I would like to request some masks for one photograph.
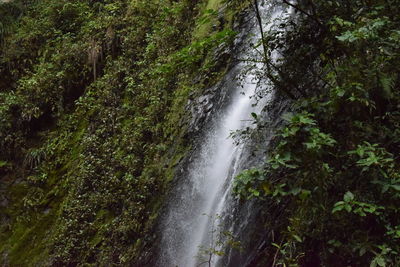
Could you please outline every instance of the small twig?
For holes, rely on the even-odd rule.
[[[282,241],[283,242],[282,240],[279,246],[279,248],[277,248],[276,252],[273,259],[273,262],[271,266],[274,267],[275,265],[276,260],[278,255],[278,251],[279,252],[282,245]]]

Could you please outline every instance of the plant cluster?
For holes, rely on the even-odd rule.
[[[279,49],[283,58],[269,74],[273,76],[278,91],[287,96],[286,91],[290,91],[293,101],[290,110],[284,117],[284,122],[269,150],[268,159],[263,167],[247,170],[238,176],[235,183],[235,192],[242,198],[254,198],[263,199],[266,206],[274,207],[276,218],[268,220],[267,230],[271,231],[271,244],[260,256],[260,262],[275,266],[395,266],[400,264],[399,228],[400,180],[399,150],[400,146],[399,113],[400,100],[399,87],[400,34],[399,1],[333,1],[305,0],[295,4],[289,1],[281,2],[294,8],[296,15],[280,23],[280,27],[271,30],[263,41],[270,50]]]
[[[218,47],[230,45],[233,35],[229,25],[225,25],[215,20],[216,12],[207,11],[209,1],[148,1],[144,0],[132,1],[113,0],[95,1],[56,1],[46,0],[32,1],[16,0],[11,3],[0,4],[0,11],[11,15],[6,17],[0,16],[1,25],[7,25],[7,31],[1,31],[0,74],[0,189],[5,188],[5,203],[0,208],[0,232],[0,263],[15,265],[62,265],[75,266],[80,264],[110,266],[115,265],[146,264],[150,258],[147,252],[155,243],[153,228],[176,165],[190,147],[185,133],[187,118],[184,108],[191,92],[199,91],[215,81],[224,70],[218,67],[213,51]],[[205,27],[207,23],[214,23],[217,27]],[[14,15],[13,7],[19,7],[18,14]],[[202,34],[194,34],[201,28]]]

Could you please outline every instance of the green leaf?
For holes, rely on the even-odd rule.
[[[344,96],[345,92],[345,90],[339,87],[335,88],[337,89],[336,92],[337,96],[342,97]]]
[[[279,249],[282,247],[276,243],[271,243],[273,246]]]
[[[344,206],[340,205],[337,205],[339,206],[335,206],[332,210],[332,213],[335,213],[339,211],[343,210]]]
[[[366,248],[364,247],[362,247],[359,252],[359,256],[363,256],[366,252]]]
[[[293,233],[293,237],[297,240],[295,241],[302,242],[302,240],[298,235],[294,234]]]
[[[385,267],[386,265],[385,259],[382,257],[380,256],[374,259],[374,260],[378,266]]]
[[[353,42],[359,39],[358,38],[358,37],[353,34],[355,33],[348,31],[345,32],[345,33],[339,36],[336,36],[336,37],[339,41],[346,42],[346,41],[349,42]]]
[[[303,189],[300,194],[299,198],[302,200],[304,200],[310,197],[311,193],[311,191]]]
[[[314,122],[316,121],[310,118],[306,116],[308,115],[304,115],[302,114],[300,115],[299,116],[299,122],[303,124],[309,125],[313,125],[317,124]]]
[[[345,205],[344,206],[347,212],[351,212],[352,208],[350,205],[347,204]]]
[[[353,192],[352,194],[349,190],[348,192],[345,193],[344,198],[343,198],[345,202],[349,202],[353,200],[354,198]]]
[[[334,206],[338,206],[343,205],[346,203],[344,201],[340,201],[334,204],[336,205]]]
[[[400,191],[400,185],[390,185],[390,187],[397,191]]]

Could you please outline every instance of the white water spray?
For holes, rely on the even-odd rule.
[[[196,158],[192,159],[187,177],[173,190],[174,198],[168,208],[168,212],[162,226],[163,233],[160,257],[157,265],[161,266],[196,267],[203,261],[198,257],[201,252],[200,247],[211,247],[215,241],[209,236],[215,215],[226,213],[227,203],[231,190],[233,179],[241,170],[239,164],[242,153],[246,148],[246,144],[236,145],[230,137],[231,132],[251,126],[251,112],[259,113],[262,105],[255,106],[254,99],[249,97],[256,92],[258,81],[253,73],[248,73],[242,83],[230,88],[231,92],[230,103],[222,112],[214,123],[206,134]],[[279,9],[265,18],[264,30],[267,31],[273,24],[275,19],[282,15],[283,11]],[[257,42],[260,38],[259,30],[255,21],[253,21],[252,33],[249,42]],[[272,8],[272,4],[265,4],[259,8],[262,15]],[[248,56],[253,53],[252,48],[246,45],[247,48],[243,56]],[[219,258],[213,255],[213,266],[219,265]],[[237,74],[229,74],[225,77],[236,80]],[[236,68],[243,68],[247,65],[243,63]],[[255,68],[262,68],[262,64],[258,64]]]

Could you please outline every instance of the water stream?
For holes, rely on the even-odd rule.
[[[216,239],[218,234],[217,229],[220,224],[226,228],[218,230],[229,230],[233,227],[223,223],[229,215],[230,202],[235,200],[231,196],[231,190],[233,179],[242,169],[243,155],[248,147],[245,142],[237,146],[230,136],[232,132],[247,127],[252,127],[252,119],[251,112],[260,113],[263,105],[272,96],[273,92],[263,98],[262,102],[257,105],[253,96],[260,84],[253,71],[262,68],[262,64],[255,64],[252,71],[246,73],[243,79],[239,79],[241,74],[238,70],[246,68],[248,63],[240,63],[226,75],[229,94],[225,108],[213,114],[214,120],[206,125],[207,129],[204,134],[200,146],[190,162],[187,174],[172,192],[173,197],[169,205],[167,214],[163,220],[160,258],[158,262],[159,266],[193,267],[209,260],[206,250],[211,248],[216,249],[223,249]],[[251,25],[246,41],[242,44],[244,52],[238,57],[243,58],[257,58],[257,51],[248,44],[255,43],[260,39],[260,33],[255,17],[250,21]],[[270,3],[260,4],[259,10],[263,17],[264,28],[265,32],[272,26],[276,18],[282,15],[284,11]],[[212,266],[223,265],[220,257],[212,254]]]

